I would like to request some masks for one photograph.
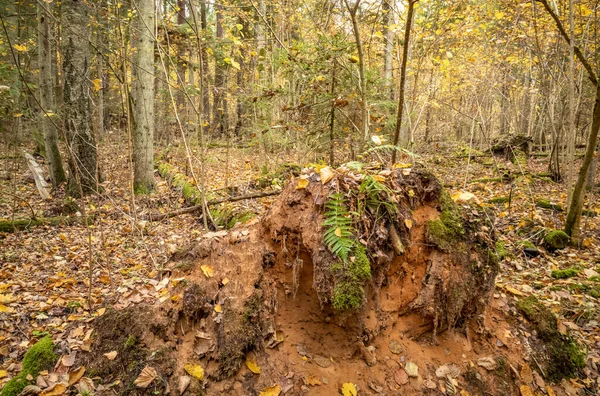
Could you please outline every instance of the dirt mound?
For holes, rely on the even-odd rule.
[[[181,394],[255,394],[260,391],[323,395],[337,394],[345,382],[365,393],[432,394],[441,390],[449,394],[459,389],[515,393],[511,365],[521,364],[518,352],[510,362],[498,358],[499,352],[487,340],[499,326],[487,310],[499,265],[493,250],[494,236],[489,216],[477,206],[459,206],[442,189],[437,179],[422,168],[384,170],[378,173],[326,169],[305,171],[299,180],[288,187],[262,220],[228,232],[209,233],[173,259],[166,274],[175,285],[158,306],[109,312],[97,321],[92,353],[83,355],[83,365],[105,381],[120,380],[113,388],[120,394]],[[158,370],[158,377],[144,390],[132,384],[146,365]],[[117,350],[117,359],[109,361],[102,354]]]

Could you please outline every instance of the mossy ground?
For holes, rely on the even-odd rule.
[[[495,244],[495,253],[497,257],[498,261],[500,261],[509,256],[510,256],[510,253],[506,247],[506,244],[502,241],[497,241]]]
[[[517,306],[537,332],[538,337],[543,341],[546,351],[540,351],[540,358],[545,358],[546,363],[545,368],[545,372],[548,378],[554,382],[558,382],[564,378],[570,378],[576,376],[580,369],[584,367],[586,356],[572,337],[560,333],[558,329],[557,320],[553,313],[534,297],[528,297],[517,302]]]
[[[346,311],[360,308],[364,300],[364,293],[363,282],[371,278],[371,265],[365,247],[358,242],[350,257],[346,262],[340,261],[332,266],[332,272],[337,281],[333,291],[332,304],[334,308],[339,311]]]
[[[544,209],[548,209],[560,212],[564,211],[563,210],[562,206],[551,201],[547,199],[538,199],[536,202],[536,206]]]
[[[234,376],[238,371],[241,366],[245,356],[249,352],[257,348],[262,335],[260,315],[263,301],[262,294],[258,291],[245,302],[243,312],[238,312],[230,306],[228,299],[223,308],[225,313],[219,327],[219,336],[223,341],[219,343],[218,358],[217,358],[219,365],[218,372],[211,377],[216,380],[220,380]]]
[[[54,345],[51,337],[46,336],[33,345],[26,353],[23,359],[21,372],[15,377],[10,380],[4,387],[0,393],[0,396],[14,396],[19,395],[24,387],[32,383],[25,378],[29,375],[35,379],[41,371],[50,369],[59,357],[53,353]]]
[[[573,277],[578,275],[579,271],[578,269],[572,268],[567,268],[569,269],[559,270],[554,270],[551,272],[551,276],[556,279],[565,279]]]
[[[440,219],[430,221],[427,223],[426,232],[428,241],[434,244],[440,249],[447,252],[456,247],[456,242],[461,240],[465,233],[462,222],[462,218],[456,205],[452,200],[448,193],[444,191],[441,196],[440,201]]]

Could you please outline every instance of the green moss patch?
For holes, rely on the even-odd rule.
[[[495,253],[499,262],[510,255],[509,251],[507,250],[505,242],[501,241],[497,241],[495,244]]]
[[[517,247],[521,249],[536,249],[536,246],[531,242],[527,240],[523,240],[519,242],[518,241]]]
[[[359,282],[352,280],[344,280],[335,285],[333,295],[333,299],[332,304],[334,308],[339,311],[345,311],[358,309],[363,304],[364,289]]]
[[[247,353],[257,348],[262,337],[262,330],[260,324],[260,313],[262,305],[262,295],[259,290],[245,302],[243,312],[236,311],[231,305],[230,300],[227,300],[223,307],[224,315],[219,326],[218,360],[219,366],[217,374],[211,376],[215,380],[220,380],[234,376],[238,371]]]
[[[54,344],[51,337],[46,336],[33,345],[26,353],[23,359],[21,372],[15,377],[8,381],[0,393],[0,396],[14,396],[19,395],[26,386],[32,383],[26,379],[30,374],[35,380],[40,372],[52,368],[58,357],[54,352]]]
[[[495,197],[489,200],[490,203],[495,204],[501,204],[508,203],[510,199],[509,197],[503,196],[498,196],[500,197]]]
[[[570,241],[570,237],[563,231],[559,230],[553,230],[548,232],[544,238],[545,245],[548,249],[553,251],[562,249],[566,247]]]
[[[534,297],[528,297],[517,302],[517,306],[536,331],[538,336],[544,343],[545,347],[545,351],[540,351],[540,359],[544,359],[546,363],[545,371],[548,378],[554,382],[558,382],[564,378],[570,378],[578,374],[579,370],[585,366],[586,355],[580,348],[574,339],[570,336],[561,334],[558,330],[557,320],[553,313]]]
[[[574,268],[567,268],[569,269],[559,270],[554,270],[551,272],[551,276],[556,279],[565,279],[573,277],[578,275],[579,272],[580,271]]]
[[[562,206],[551,201],[547,199],[539,199],[537,200],[536,201],[536,206],[544,209],[548,209],[553,210],[558,212],[562,212],[563,211],[563,207]]]
[[[441,250],[447,252],[456,247],[456,242],[462,239],[465,233],[462,222],[462,218],[457,206],[445,190],[440,197],[440,219],[429,221],[426,227],[426,236],[428,241],[436,246]]]

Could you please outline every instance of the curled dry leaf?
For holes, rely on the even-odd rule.
[[[318,378],[313,375],[310,375],[310,374],[303,378],[303,381],[305,385],[316,386],[322,385],[322,383]]]
[[[146,366],[141,372],[134,382],[134,386],[135,385],[140,388],[147,388],[158,376],[157,370],[150,366]]]
[[[335,175],[335,174],[332,168],[328,166],[326,166],[320,170],[320,176],[322,184],[324,185],[330,181]]]

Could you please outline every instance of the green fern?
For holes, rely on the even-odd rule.
[[[396,205],[388,200],[388,197],[392,197],[394,195],[391,189],[378,181],[370,175],[366,175],[361,184],[359,189],[360,193],[364,194],[366,198],[366,205],[378,212],[381,205],[385,208],[389,215],[395,215],[398,211]]]
[[[348,210],[346,206],[346,199],[342,193],[336,193],[330,195],[325,207],[325,219],[323,223],[326,228],[323,237],[324,242],[330,251],[335,255],[339,257],[346,263],[350,252],[354,246],[354,231],[352,215]]]

